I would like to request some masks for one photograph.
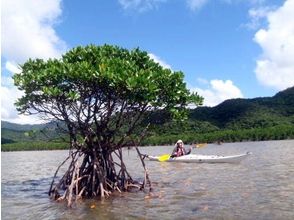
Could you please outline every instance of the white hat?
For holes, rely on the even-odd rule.
[[[182,140],[178,140],[176,143],[176,144],[180,143],[184,143],[183,142]]]

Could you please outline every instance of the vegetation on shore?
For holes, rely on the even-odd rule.
[[[205,133],[200,134],[196,133],[186,133],[169,135],[153,136],[147,138],[143,141],[142,145],[167,145],[165,144],[173,145],[177,139],[182,139],[186,144],[205,143],[216,143],[231,142],[254,141],[277,140],[294,139],[294,126],[285,125],[279,125],[274,127],[262,128],[244,129],[236,130],[222,130]]]
[[[214,142],[229,142],[252,141],[294,139],[294,86],[278,93],[272,97],[249,99],[236,99],[228,100],[215,107],[200,107],[189,111],[188,121],[176,122],[169,120],[166,112],[158,112],[154,113],[144,121],[145,125],[150,123],[149,131],[141,145],[145,146],[156,145],[166,145],[173,144],[178,139],[182,139],[188,144],[203,142],[213,143]],[[66,137],[61,138],[61,133],[56,129],[56,125],[52,122],[45,126],[43,125],[19,125],[6,122],[2,122],[2,139],[1,137],[2,146],[1,151],[30,150],[43,150],[68,149],[68,144],[64,141]]]
[[[145,145],[155,145],[172,144],[179,138],[183,140],[187,143],[208,142],[208,143],[219,142],[256,141],[271,140],[294,139],[294,86],[278,93],[274,97],[269,97],[249,99],[233,99],[227,100],[220,104],[214,107],[200,107],[190,110],[188,120],[181,122],[167,121],[164,113],[154,113],[149,120],[152,123],[150,131],[150,135],[144,142]]]
[[[19,142],[3,144],[1,147],[1,151],[30,151],[49,150],[62,150],[67,149],[69,148],[69,144],[65,142],[52,142],[38,141],[35,141],[31,142]]]
[[[140,144],[143,146],[174,145],[175,140],[182,139],[185,143],[189,144],[198,143],[216,143],[231,142],[254,141],[277,140],[294,139],[294,126],[288,125],[278,125],[273,127],[263,128],[244,129],[238,130],[221,130],[204,133],[200,134],[191,132],[192,133],[170,134],[156,135],[148,137]],[[27,142],[21,142],[9,143],[3,144],[1,150],[4,151],[20,151],[43,150],[59,150],[68,149],[68,142],[57,142],[35,141],[31,142],[29,141]]]

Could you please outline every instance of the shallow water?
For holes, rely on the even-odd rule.
[[[178,219],[182,218],[187,219],[294,219],[294,140],[286,140],[284,141],[251,142],[233,143],[218,145],[210,144],[205,147],[193,150],[191,153],[231,155],[250,151],[254,153],[238,164],[200,164],[170,163],[145,161],[155,191],[149,194],[141,192],[137,193],[123,193],[115,197],[109,198],[103,201],[97,200],[80,201],[75,208],[68,209],[64,203],[57,203],[50,200],[47,194],[53,175],[57,167],[67,157],[68,151],[1,152],[1,219]],[[128,169],[133,177],[143,177],[143,170],[135,150],[125,150],[124,154]],[[153,155],[160,155],[172,152],[172,145],[162,147],[140,147],[141,153]]]

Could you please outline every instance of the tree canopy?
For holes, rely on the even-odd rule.
[[[113,142],[112,138],[123,130],[128,136],[133,131],[135,126],[144,112],[160,108],[165,108],[171,111],[175,116],[182,117],[181,111],[190,103],[201,104],[202,98],[195,93],[191,93],[186,87],[183,73],[164,68],[149,57],[147,52],[137,49],[129,50],[109,45],[100,46],[91,45],[84,47],[77,47],[64,54],[61,59],[50,59],[46,61],[41,59],[29,60],[21,66],[22,72],[14,76],[15,85],[25,93],[17,102],[17,109],[22,113],[27,113],[31,114],[38,113],[48,118],[52,118],[65,122],[68,126],[72,139],[76,141],[76,135],[80,134],[83,138],[88,138],[93,135],[99,136],[99,141],[108,145]],[[120,144],[115,147],[120,147],[125,141],[126,139],[115,141]]]

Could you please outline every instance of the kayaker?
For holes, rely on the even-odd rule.
[[[184,144],[182,140],[178,140],[176,143],[175,149],[174,147],[172,154],[171,155],[172,159],[173,157],[177,157],[189,154],[191,153],[192,147],[187,151],[186,150],[184,147]]]

